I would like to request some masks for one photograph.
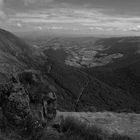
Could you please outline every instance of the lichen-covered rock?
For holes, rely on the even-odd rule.
[[[38,77],[34,76],[37,74],[34,74],[35,75],[27,78],[27,79],[23,79],[25,83],[23,84],[20,80],[18,74],[16,78],[13,75],[11,78],[6,84],[0,85],[0,101],[3,115],[4,119],[3,119],[13,130],[13,128],[22,136],[32,140],[36,140],[40,139],[45,136],[44,135],[45,127],[49,125],[49,123],[53,121],[56,115],[57,100],[56,95],[53,91],[52,91],[40,80],[38,75],[37,75]],[[35,106],[39,108],[34,112],[40,111],[41,118],[37,117],[32,113],[35,111],[32,111],[33,107],[31,106]],[[38,102],[31,103],[31,99],[30,98],[33,93],[38,98],[36,99],[40,98]],[[28,83],[28,79],[31,82],[32,83]],[[29,89],[27,91],[26,87],[27,88]],[[32,78],[34,79],[29,79]]]
[[[57,99],[55,91],[54,91],[50,88],[50,84],[44,79],[38,71],[31,70],[27,70],[19,74],[19,79],[24,85],[24,86],[28,88],[29,94],[31,101],[32,105],[34,104],[33,108],[33,112],[35,116],[37,116],[43,121],[49,122],[53,120],[54,120],[55,116],[56,116],[57,104]],[[36,111],[35,113],[35,109],[36,107]]]
[[[48,94],[44,96],[43,101],[43,109],[45,118],[49,121],[53,120],[56,116],[57,105],[57,101],[56,94],[53,92],[49,92]]]
[[[11,80],[7,83],[1,86],[0,91],[0,99],[3,116],[3,122],[4,120],[6,125],[7,123],[10,128],[15,130],[15,132],[16,132],[24,137],[31,137],[29,136],[35,137],[38,139],[39,136],[40,138],[41,133],[43,130],[43,128],[42,123],[37,120],[32,116],[30,106],[30,100],[28,94],[28,92],[26,91],[21,83],[13,77],[12,76]]]
[[[30,108],[29,101],[30,103],[29,97],[24,88],[17,80],[12,77],[12,78],[9,83],[3,84],[0,92],[1,98],[1,105],[3,113],[6,118],[9,122],[11,124],[17,126],[21,126],[23,122],[24,121],[26,116],[30,114]]]

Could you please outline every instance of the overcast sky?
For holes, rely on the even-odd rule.
[[[121,34],[130,35],[140,35],[140,0],[0,0],[0,28],[2,28],[13,31],[17,31],[21,32],[24,31],[40,31],[67,32],[91,34],[110,34],[114,35],[118,34],[123,35]]]

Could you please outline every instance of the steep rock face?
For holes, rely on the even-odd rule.
[[[26,70],[23,72],[18,74],[19,80],[24,86],[28,91],[30,99],[30,103],[31,103],[32,110],[34,114],[37,118],[38,119],[40,119],[44,121],[47,120],[47,121],[50,120],[50,121],[54,119],[56,115],[57,103],[57,97],[54,89],[56,88],[54,87],[48,83],[48,81],[44,79],[39,71],[31,70]],[[36,114],[36,111],[41,114]]]
[[[9,123],[9,124],[13,125],[17,127],[21,127],[25,122],[26,116],[30,115],[30,106],[29,104],[30,100],[28,94],[22,85],[15,79],[13,81],[13,79],[8,82],[8,83],[1,85],[0,90],[0,100],[3,114],[6,119]]]
[[[9,81],[10,82],[0,85],[0,101],[1,113],[0,115],[2,115],[0,118],[0,130],[4,129],[4,134],[7,130],[10,134],[10,131],[15,131],[13,132],[24,138],[35,139],[39,139],[45,135],[44,131],[46,131],[46,124],[48,125],[47,126],[52,123],[56,116],[57,102],[57,98],[54,92],[47,92],[46,90],[46,94],[42,93],[38,96],[41,101],[36,102],[33,97],[32,100],[35,102],[30,101],[31,96],[34,96],[29,92],[31,92],[30,87],[29,87],[38,82],[39,84],[40,80],[36,78],[40,78],[37,74],[30,71],[27,72],[19,73],[16,79],[13,75]],[[30,75],[29,79],[24,79],[26,73],[27,74]],[[38,115],[38,111],[41,113],[42,117],[35,115]],[[24,84],[20,81],[24,80]],[[34,91],[34,95],[38,94]],[[19,77],[19,75],[21,75],[24,77]],[[38,108],[40,104],[41,108]],[[28,84],[28,89],[26,89],[27,87]],[[41,110],[37,110],[39,109],[43,109]]]

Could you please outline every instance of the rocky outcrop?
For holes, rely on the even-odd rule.
[[[0,92],[1,99],[0,97],[1,106],[4,120],[5,121],[6,121],[10,127],[15,128],[13,129],[18,129],[18,131],[22,132],[29,131],[29,123],[30,125],[31,126],[36,125],[36,122],[32,116],[30,108],[30,100],[27,92],[18,80],[13,77],[11,77],[10,81],[7,83],[3,85],[1,85]],[[40,127],[40,124],[39,125]]]
[[[49,121],[54,119],[56,115],[57,102],[57,98],[54,90],[56,89],[52,87],[44,77],[43,79],[43,77],[39,71],[31,70],[27,70],[19,74],[19,80],[29,92],[29,94],[31,101],[31,106],[34,114],[37,118],[42,120],[45,121]]]
[[[55,93],[52,91],[47,92],[47,94],[40,94],[40,101],[38,102],[34,101],[34,103],[31,103],[30,97],[32,96],[30,92],[34,83],[36,86],[40,82],[38,78],[35,76],[39,76],[35,73],[31,72],[25,72],[18,74],[16,78],[13,75],[7,83],[0,86],[0,100],[3,116],[3,120],[1,121],[6,121],[6,124],[11,128],[15,130],[21,135],[25,137],[26,136],[31,138],[29,139],[37,139],[40,137],[42,137],[47,123],[53,121],[56,115],[56,105],[57,107],[56,97]],[[36,117],[33,113],[33,111],[36,115],[38,110],[32,110],[34,106],[40,107],[39,106],[40,104],[42,118]],[[31,76],[30,79],[21,79],[21,75],[27,74]],[[22,80],[26,83],[21,82]]]

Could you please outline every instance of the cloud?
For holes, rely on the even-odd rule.
[[[17,27],[22,28],[22,24],[21,23],[17,23]]]
[[[62,8],[58,9],[51,9],[39,11],[33,11],[26,13],[19,13],[13,16],[8,20],[11,22],[21,22],[24,24],[42,25],[49,24],[62,24],[60,23],[67,24],[78,24],[82,29],[82,27],[92,29],[100,30],[104,29],[111,30],[109,29],[119,30],[126,29],[128,30],[134,28],[139,30],[138,25],[140,25],[140,17],[131,17],[127,18],[121,17],[117,17],[106,15],[100,12],[100,10],[94,9],[88,10],[90,9],[85,9],[81,10],[77,9],[69,9]]]
[[[9,11],[11,11],[7,13],[8,17],[4,24],[8,27],[12,29],[13,27],[22,30],[32,30],[43,30],[41,31],[50,30],[70,30],[76,32],[81,31],[85,32],[86,31],[96,32],[97,31],[104,33],[104,31],[109,32],[126,32],[126,35],[129,31],[134,32],[140,32],[140,17],[138,16],[133,16],[115,15],[107,14],[109,10],[110,9],[96,8],[89,8],[89,6],[85,6],[83,7],[71,5],[71,8],[70,5],[71,3],[69,4],[64,1],[60,0],[9,0],[5,0],[5,4],[4,1],[0,0],[0,5],[2,5],[2,10],[4,6],[5,12]],[[4,17],[5,13],[1,10],[0,11],[0,17]],[[58,1],[62,2],[58,4]]]
[[[0,20],[1,24],[3,21],[1,20],[5,20],[6,16],[5,12],[3,11],[4,5],[4,1],[2,0],[0,0],[0,18],[1,22]]]
[[[0,7],[2,7],[4,2],[2,1],[4,0],[0,0]]]
[[[4,18],[5,17],[5,13],[1,10],[0,11],[0,18]]]
[[[4,5],[3,0],[0,0],[0,17],[2,15],[3,11],[3,3]]]
[[[43,7],[45,3],[46,4],[54,2],[54,0],[24,0],[24,4],[27,6],[31,4],[42,5]]]
[[[4,4],[5,10],[6,11],[10,14],[12,10],[13,14],[14,12],[18,13],[16,12],[26,11],[26,12],[31,10],[35,10],[42,9],[50,7],[54,2],[55,4],[55,0],[4,0]]]

